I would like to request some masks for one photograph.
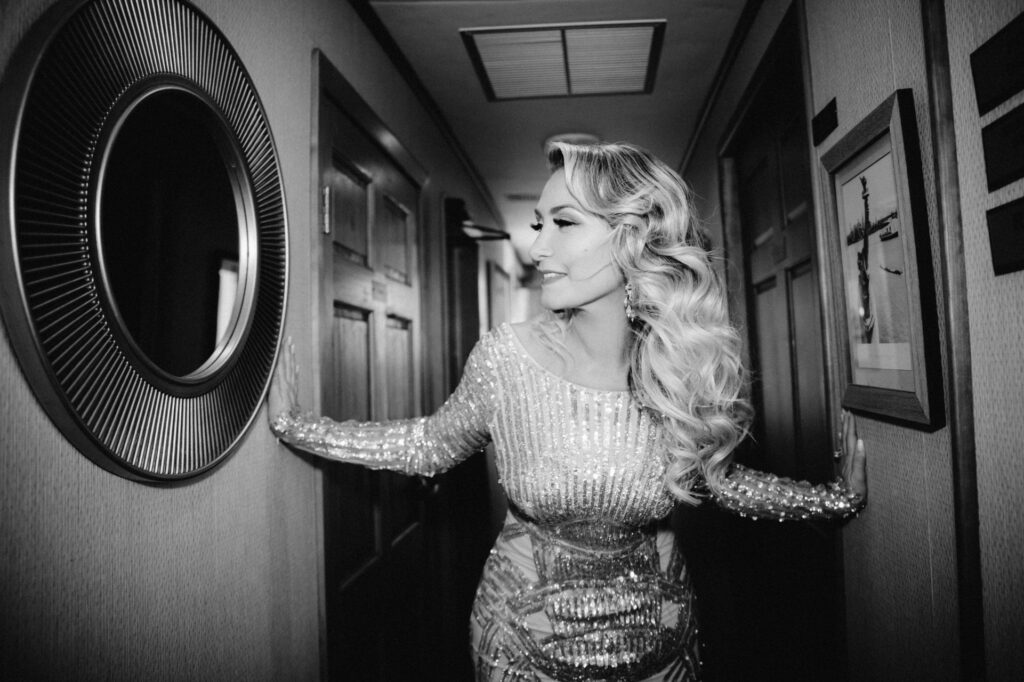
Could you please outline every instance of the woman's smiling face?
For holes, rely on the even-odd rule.
[[[622,309],[623,279],[611,258],[611,226],[602,218],[586,210],[569,191],[563,169],[558,169],[551,176],[544,188],[535,211],[535,222],[530,226],[538,233],[529,254],[542,275],[541,304],[551,310],[560,310],[592,307],[596,304],[606,305],[610,302]]]

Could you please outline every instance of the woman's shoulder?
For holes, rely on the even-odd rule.
[[[479,367],[486,366],[489,370],[493,370],[501,364],[502,360],[515,352],[516,348],[513,331],[508,323],[504,323],[481,334],[471,350],[466,364]]]
[[[518,349],[524,351],[527,356],[543,364],[551,352],[550,348],[543,341],[544,334],[542,329],[543,323],[543,317],[538,317],[529,320],[505,325],[505,329],[508,334],[508,342],[517,344]]]
[[[481,335],[476,343],[476,348],[487,351],[493,351],[498,350],[509,345],[513,333],[509,323],[504,323],[492,328]]]
[[[528,320],[524,321],[503,324],[504,331],[511,335],[523,345],[527,346],[535,336],[535,320]]]
[[[518,366],[524,361],[533,359],[531,352],[539,343],[536,331],[533,327],[534,321],[530,321],[511,323],[502,323],[481,335],[472,353],[493,367],[511,365]]]
[[[516,372],[521,372],[523,365],[541,368],[549,372],[554,372],[566,362],[566,358],[559,354],[550,341],[545,338],[544,319],[540,317],[521,322],[501,324],[482,335],[477,343],[473,354],[493,361],[495,366],[500,365],[514,368]]]
[[[536,319],[512,323],[504,322],[484,333],[477,342],[477,346],[486,349],[497,349],[505,353],[510,349],[516,350],[530,348],[538,343],[538,336],[536,328]]]

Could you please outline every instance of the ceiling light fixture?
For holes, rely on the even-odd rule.
[[[591,22],[460,29],[460,34],[489,101],[529,98],[619,94],[644,94],[652,91],[666,23],[664,19],[611,22]]]
[[[475,223],[471,220],[464,220],[461,224],[462,233],[475,241],[485,241],[506,240],[510,240],[510,234],[497,228],[483,226]]]
[[[545,151],[552,143],[562,142],[575,145],[594,145],[600,143],[600,138],[592,134],[575,132],[577,133],[563,133],[550,136],[544,140],[542,147]]]

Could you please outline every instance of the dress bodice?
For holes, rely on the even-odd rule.
[[[548,371],[529,355],[508,324],[497,329],[485,350],[492,366],[496,403],[488,426],[495,445],[498,476],[511,504],[521,513],[539,523],[556,523],[577,519],[596,519],[636,526],[667,515],[673,503],[664,486],[665,464],[660,456],[662,432],[657,420],[637,404],[628,391],[597,390],[572,383]]]
[[[431,416],[376,422],[340,422],[307,414],[287,413],[275,417],[271,427],[282,440],[320,456],[379,469],[429,476],[448,469],[479,450],[492,438],[496,443],[500,481],[513,505],[535,522],[558,523],[573,519],[594,520],[637,526],[666,515],[673,504],[664,482],[664,428],[625,391],[596,390],[578,385],[552,374],[528,355],[507,323],[482,337],[469,356],[461,382],[450,398]],[[770,519],[844,518],[863,502],[838,480],[827,485],[787,479],[734,464],[723,481],[706,481],[711,497],[722,507],[739,515]]]

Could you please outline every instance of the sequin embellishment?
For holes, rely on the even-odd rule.
[[[542,527],[522,521],[531,538],[538,575],[537,583],[515,595],[508,604],[515,626],[515,633],[536,667],[558,680],[639,680],[661,669],[685,647],[688,634],[694,631],[693,594],[688,585],[660,571],[660,559],[653,532],[604,522],[582,520]],[[540,635],[530,623],[546,619],[551,634]]]
[[[429,476],[448,469],[495,440],[499,481],[517,515],[508,519],[485,566],[470,623],[478,681],[623,680],[658,672],[673,682],[700,679],[694,597],[684,563],[668,530],[655,532],[653,522],[669,514],[674,503],[664,484],[663,428],[625,392],[595,390],[571,383],[549,372],[529,356],[507,324],[481,338],[469,358],[459,388],[433,416],[383,422],[343,423],[301,414],[278,414],[271,427],[281,440],[324,457],[371,467]],[[742,515],[765,519],[843,518],[858,510],[863,501],[839,484],[817,485],[789,480],[736,465],[721,484],[707,486],[712,498],[724,508]]]

